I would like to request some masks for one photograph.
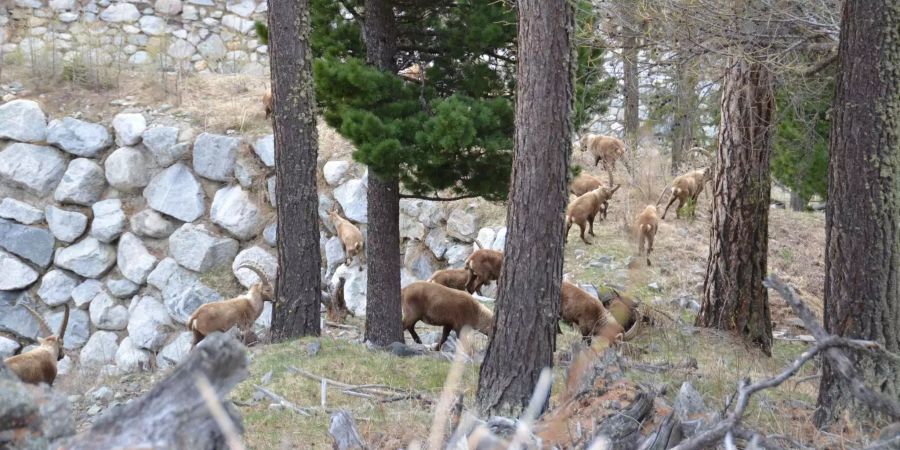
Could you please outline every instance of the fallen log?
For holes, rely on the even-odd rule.
[[[217,449],[228,448],[226,438],[207,406],[196,385],[198,375],[207,378],[218,401],[223,403],[225,411],[238,433],[244,433],[239,413],[227,402],[222,402],[228,392],[248,375],[245,349],[236,339],[217,332],[207,336],[169,376],[154,386],[143,396],[129,403],[111,409],[97,419],[91,428],[61,443],[60,447],[72,450],[84,449],[163,448]]]

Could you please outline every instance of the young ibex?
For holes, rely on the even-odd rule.
[[[25,306],[37,321],[41,330],[47,337],[38,339],[38,347],[27,352],[4,359],[4,364],[24,382],[32,384],[46,383],[52,386],[57,374],[57,362],[65,356],[63,350],[64,343],[63,339],[69,318],[69,307],[66,303],[63,319],[58,333],[54,335],[42,317],[30,307]]]
[[[268,120],[274,111],[273,104],[272,90],[268,90],[263,96],[262,101],[265,112],[265,118]]]
[[[570,192],[577,197],[603,186],[602,180],[592,175],[581,172],[570,184]]]
[[[469,293],[478,292],[480,296],[480,290],[481,286],[499,278],[502,267],[503,253],[499,251],[487,249],[476,249],[465,261],[464,268],[469,272],[465,290]]]
[[[212,302],[200,306],[190,317],[187,322],[187,329],[193,333],[193,342],[192,347],[197,345],[206,336],[215,331],[226,332],[236,325],[244,337],[253,331],[253,325],[262,313],[265,301],[275,302],[274,289],[263,269],[248,261],[240,265],[237,269],[246,268],[254,272],[260,278],[260,282],[252,285],[246,294],[230,299]]]
[[[362,260],[363,238],[361,231],[353,223],[339,215],[336,209],[333,209],[328,212],[336,231],[336,233],[344,249],[346,257],[345,264],[349,267],[351,261],[354,256],[359,256],[360,264],[359,270],[362,271]]]
[[[561,288],[561,300],[560,319],[571,324],[578,329],[582,336],[582,339],[590,345],[593,336],[599,336],[607,340],[610,344],[614,344],[623,339],[625,330],[607,310],[600,301],[573,283],[563,281]]]
[[[616,162],[624,156],[626,150],[625,143],[621,140],[617,138],[603,135],[586,134],[579,139],[579,147],[582,152],[589,150],[593,156],[595,166],[602,162],[604,169],[608,172],[610,186],[614,185],[613,176],[613,172],[616,166]]]
[[[586,244],[590,245],[584,235],[586,228],[590,235],[594,237],[593,226],[595,217],[599,215],[605,219],[608,208],[608,202],[612,195],[621,185],[617,185],[610,189],[600,187],[585,194],[577,198],[569,205],[566,215],[566,240],[573,223],[578,224],[581,238]]]
[[[682,207],[690,201],[695,204],[706,183],[712,179],[712,170],[709,168],[694,170],[679,176],[674,179],[671,186],[671,198],[664,211],[662,218],[664,220],[670,206],[677,200],[679,203],[676,209],[676,217],[680,219]]]
[[[429,282],[435,283],[454,289],[463,291],[467,291],[467,285],[470,273],[467,269],[462,268],[458,269],[445,269],[437,271],[429,278]],[[477,294],[481,295],[480,289]]]
[[[651,251],[652,253],[655,236],[657,232],[659,219],[657,215],[657,210],[655,205],[649,205],[635,218],[635,229],[638,234],[638,253],[642,256],[646,255],[647,266],[651,265],[650,258]]]
[[[455,331],[459,335],[464,326],[468,326],[490,337],[493,330],[493,315],[492,311],[474,299],[470,294],[435,283],[423,281],[416,281],[405,287],[401,293],[402,318],[403,329],[409,331],[416,343],[422,343],[414,328],[416,324],[420,320],[428,324],[443,327],[442,336],[435,350],[440,350],[447,339],[451,330]]]

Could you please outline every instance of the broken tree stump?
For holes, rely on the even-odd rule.
[[[208,378],[218,400],[222,401],[229,391],[248,375],[245,348],[234,338],[217,332],[207,336],[169,376],[154,386],[143,396],[129,403],[109,410],[98,419],[90,429],[71,438],[61,446],[71,450],[85,449],[162,448],[218,449],[227,448],[226,439],[207,407],[195,384],[198,374]],[[243,433],[240,415],[228,402],[223,402],[225,409],[238,432]]]
[[[355,422],[350,414],[346,411],[341,410],[332,414],[329,428],[329,432],[334,441],[333,446],[334,450],[342,450],[363,449],[367,448],[357,430]]]

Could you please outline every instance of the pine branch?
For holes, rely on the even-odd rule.
[[[401,194],[398,196],[402,199],[418,199],[432,201],[439,201],[446,202],[479,197],[478,195],[473,194],[469,194],[453,197],[436,197],[420,195],[412,194]]]

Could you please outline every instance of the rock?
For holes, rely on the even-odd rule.
[[[194,273],[179,266],[173,258],[167,258],[162,260],[148,277],[147,282],[161,291],[166,308],[173,319],[180,323],[184,323],[195,310],[203,304],[222,299],[221,295],[201,282]]]
[[[174,16],[179,14],[182,10],[182,0],[157,0],[154,5],[154,9],[157,13],[161,15],[165,15]]]
[[[93,333],[85,346],[81,349],[80,356],[80,363],[82,367],[98,368],[111,363],[115,362],[115,355],[118,348],[117,336],[114,332],[100,330]]]
[[[15,340],[2,336],[0,336],[0,360],[4,359],[15,354],[15,353],[20,347],[19,343]]]
[[[210,218],[212,222],[218,225],[239,239],[246,240],[253,238],[259,231],[262,221],[262,214],[258,206],[252,202],[248,193],[239,186],[235,185],[220,189],[215,195],[210,210]]]
[[[142,16],[139,21],[139,26],[142,32],[151,36],[157,36],[166,34],[166,22],[164,19],[154,16]]]
[[[418,281],[418,278],[413,275],[406,267],[401,269],[400,278],[401,289],[405,287],[413,282]]]
[[[274,209],[277,205],[277,191],[276,187],[277,177],[272,176],[267,179],[267,192],[270,203]]]
[[[45,212],[47,222],[51,233],[58,239],[65,242],[73,242],[84,233],[87,226],[87,216],[78,212],[65,210],[59,208],[55,206],[49,206]]]
[[[401,213],[399,219],[399,231],[401,239],[412,239],[421,241],[425,239],[426,235],[426,229],[424,225],[416,219]]]
[[[269,329],[271,325],[272,313],[272,302],[264,302],[263,310],[260,315],[254,323],[254,329],[258,332],[264,331]]]
[[[174,327],[165,306],[151,296],[143,296],[132,301],[133,303],[127,328],[133,344],[137,347],[153,351],[159,350],[165,342],[166,334],[170,332]]]
[[[470,245],[462,244],[454,244],[448,248],[444,256],[450,268],[459,268],[463,267],[465,260],[472,252],[472,248]]]
[[[226,27],[230,28],[242,34],[246,34],[253,29],[253,22],[234,15],[229,14],[222,17],[221,23]]]
[[[126,374],[151,370],[151,360],[152,356],[149,351],[141,349],[134,345],[130,337],[125,337],[120,344],[115,356],[116,365],[119,371]]]
[[[176,39],[170,45],[167,50],[167,55],[175,59],[184,61],[188,60],[197,52],[193,44],[184,39]]]
[[[77,286],[71,293],[71,297],[75,303],[76,307],[84,309],[84,307],[90,303],[102,290],[102,283],[98,280],[92,279],[88,279]]]
[[[343,182],[350,168],[350,163],[347,161],[329,161],[324,164],[322,171],[326,182],[332,186],[336,186]]]
[[[446,230],[448,235],[465,242],[472,242],[478,229],[478,216],[461,208],[453,210],[447,220],[447,225]]]
[[[449,245],[446,234],[442,228],[435,228],[429,231],[425,239],[425,243],[434,255],[439,259],[444,257]]]
[[[326,266],[328,275],[332,273],[334,268],[345,261],[346,257],[342,244],[337,236],[334,236],[329,239],[325,245]]]
[[[81,281],[75,276],[60,269],[55,269],[48,272],[42,277],[40,286],[36,294],[41,298],[43,302],[49,306],[55,306],[64,304],[71,298],[71,294]]]
[[[207,230],[204,225],[184,224],[169,237],[169,253],[183,267],[202,273],[231,262],[236,256],[239,245],[237,241],[230,238],[220,237]]]
[[[263,238],[267,245],[274,247],[277,245],[277,223],[272,223],[265,227],[263,234]]]
[[[118,298],[127,298],[132,296],[138,292],[140,288],[140,285],[126,278],[118,279],[109,278],[106,282],[106,286],[110,293],[112,295]]]
[[[112,125],[116,135],[116,142],[121,146],[130,146],[138,144],[141,140],[141,136],[146,128],[146,121],[143,115],[139,113],[120,113],[113,118]]]
[[[106,179],[112,187],[124,192],[132,192],[147,185],[152,175],[151,170],[152,165],[145,153],[133,147],[120,147],[107,157],[105,164],[105,169]]]
[[[112,137],[106,128],[99,124],[90,123],[70,117],[51,121],[47,129],[47,143],[56,146],[69,153],[77,156],[91,158],[97,157],[101,151],[112,145]]]
[[[267,167],[274,167],[275,163],[274,148],[274,135],[270,134],[259,138],[254,142],[253,147],[254,152]]]
[[[131,217],[130,222],[131,228],[134,233],[140,236],[159,239],[165,238],[169,236],[174,232],[175,228],[173,223],[152,209],[145,209]]]
[[[217,181],[227,181],[232,177],[237,151],[240,146],[240,138],[208,133],[201,133],[195,141],[193,148],[193,167],[197,174],[205,178]]]
[[[44,197],[53,191],[62,178],[66,169],[67,161],[61,152],[51,147],[20,143],[14,143],[6,147],[0,154],[0,179],[16,187],[20,187],[40,197]]]
[[[48,266],[53,256],[54,239],[52,235],[47,229],[31,226],[22,225],[5,219],[0,219],[0,247],[11,253],[24,258],[42,267]]]
[[[401,199],[399,202],[399,208],[401,213],[414,218],[418,217],[421,211],[420,207],[424,200],[416,199]]]
[[[103,243],[92,237],[87,237],[76,243],[60,250],[56,254],[54,262],[57,266],[71,271],[86,278],[98,278],[110,269],[116,262],[116,253],[113,246]]]
[[[487,227],[480,229],[475,240],[481,248],[488,249],[492,248],[494,242],[496,238],[496,232],[490,228]]]
[[[205,40],[197,45],[197,49],[201,55],[208,60],[219,60],[225,57],[228,50],[225,43],[218,34],[212,34]]]
[[[328,212],[334,208],[334,200],[330,198],[327,194],[321,193],[318,196],[318,207],[317,212],[320,219],[326,230],[333,234],[336,233],[334,226],[328,214]]]
[[[124,22],[133,22],[139,19],[141,15],[137,8],[133,4],[127,3],[113,3],[104,10],[99,16],[100,19],[107,22],[117,23]]]
[[[232,12],[242,17],[246,18],[251,16],[256,8],[256,0],[229,0],[226,5],[227,11]]]
[[[433,228],[440,227],[447,217],[446,212],[440,204],[440,202],[424,201],[419,204],[419,213],[418,218],[420,222],[428,228]]]
[[[351,269],[344,265],[340,265],[335,272],[331,279],[332,286],[342,277],[346,279],[344,286],[344,292],[345,302],[349,310],[358,317],[365,315],[366,307],[367,277],[367,268],[364,267],[362,271]]]
[[[21,304],[33,301],[27,293],[15,292],[6,292],[0,288],[0,331],[31,339],[35,339],[42,336],[39,324],[35,317]],[[0,277],[0,285],[10,280],[9,272],[4,271],[4,277]],[[3,269],[3,253],[0,251],[0,269]]]
[[[27,203],[11,198],[4,198],[0,204],[0,218],[11,219],[23,224],[28,225],[34,224],[44,220],[44,212]]]
[[[701,395],[692,385],[691,383],[686,381],[682,384],[676,397],[673,406],[675,417],[682,422],[688,421],[694,419],[698,415],[706,413],[707,410]]]
[[[191,222],[203,215],[205,208],[203,189],[199,182],[186,166],[180,163],[176,163],[155,176],[144,190],[143,194],[151,208],[185,222]]]
[[[248,269],[244,268],[238,269],[243,263],[248,262],[254,263],[262,269],[265,274],[269,277],[269,281],[273,283],[277,274],[277,258],[264,250],[261,247],[253,246],[242,251],[237,255],[232,264],[232,271],[242,286],[249,288],[252,285],[260,282],[259,278],[255,273]]]
[[[98,329],[111,330],[121,330],[125,329],[129,321],[129,316],[128,309],[124,306],[120,304],[105,292],[100,292],[90,303],[89,309],[91,321]]]
[[[90,393],[90,398],[95,402],[106,403],[112,401],[114,398],[115,393],[107,386],[101,386]]]
[[[135,235],[126,231],[119,240],[117,251],[117,263],[119,270],[125,278],[138,285],[143,284],[149,274],[159,260],[148,251],[141,240]]]
[[[108,199],[93,204],[92,209],[94,215],[90,230],[90,235],[100,241],[108,244],[118,238],[125,229],[126,223],[126,218],[122,206],[122,202],[118,199]]]
[[[193,340],[193,336],[191,332],[180,332],[176,338],[162,348],[156,358],[158,369],[165,369],[176,366],[187,357],[190,351]]]
[[[169,126],[158,126],[149,128],[142,133],[142,140],[144,145],[152,155],[157,166],[162,167],[166,167],[174,163],[183,157],[187,152],[188,148],[188,144],[178,144],[177,141],[179,132],[178,128]]]
[[[658,282],[648,283],[647,288],[650,290],[657,293],[662,291],[662,289]]]
[[[71,161],[54,193],[54,199],[59,202],[89,206],[101,198],[106,188],[107,184],[103,169],[95,161],[84,158],[78,158]]]
[[[436,270],[437,266],[437,262],[428,247],[416,241],[409,241],[405,249],[404,256],[404,266],[409,269],[414,276],[419,279],[423,279],[427,280]]]
[[[335,189],[333,193],[334,197],[341,206],[345,217],[355,222],[362,223],[367,223],[367,188],[365,183],[357,178],[346,182]]]
[[[38,103],[30,100],[19,99],[10,101],[0,106],[0,138],[24,142],[40,142],[45,141],[47,134],[47,124],[46,117]]]

